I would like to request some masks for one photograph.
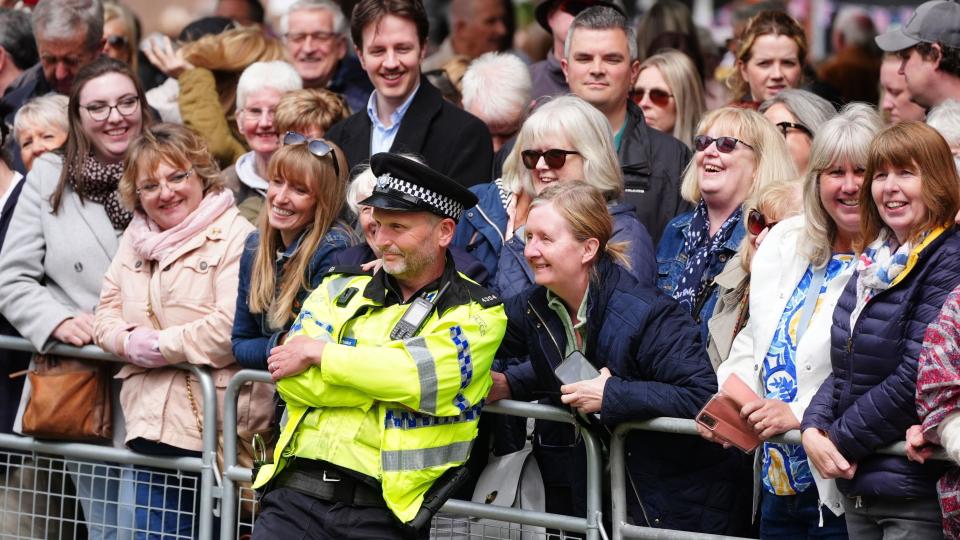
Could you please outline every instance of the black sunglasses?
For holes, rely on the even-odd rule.
[[[557,149],[549,149],[544,151],[532,150],[525,150],[521,152],[521,158],[524,166],[528,169],[534,169],[542,156],[547,166],[552,169],[559,169],[563,167],[565,163],[567,155],[576,154],[580,153],[576,151]]]
[[[336,176],[339,178],[340,172],[338,162],[333,148],[323,140],[319,139],[310,139],[304,135],[297,132],[287,131],[283,138],[283,145],[289,145],[306,143],[308,149],[315,157],[322,158],[330,155]]]
[[[765,228],[771,228],[780,221],[768,221],[764,215],[758,209],[751,209],[748,214],[747,223],[747,229],[749,233],[755,236],[759,235]]]
[[[105,38],[106,43],[110,46],[114,48],[122,48],[127,46],[128,42],[127,38],[122,35],[110,35]]]
[[[649,94],[650,101],[655,105],[659,107],[666,107],[669,103],[669,99],[674,96],[667,91],[657,88],[648,89],[640,87],[642,88],[634,88],[633,101],[639,105],[642,101],[645,95]]]
[[[798,130],[804,133],[808,136],[812,138],[813,136],[811,130],[802,124],[784,121],[778,123],[774,125],[780,130],[784,137],[786,137],[789,129],[793,128]]]
[[[753,150],[752,146],[737,138],[724,136],[715,138],[705,135],[697,135],[694,139],[694,143],[696,151],[703,151],[716,141],[717,150],[722,153],[730,153],[734,151],[737,142]]]

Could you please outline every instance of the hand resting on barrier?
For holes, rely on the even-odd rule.
[[[67,344],[79,347],[92,343],[94,331],[94,316],[90,313],[80,313],[75,316],[64,320],[53,330],[52,337],[57,340]]]
[[[604,388],[607,381],[611,376],[610,370],[604,367],[600,371],[600,375],[593,379],[585,380],[571,384],[561,386],[561,401],[570,406],[585,414],[594,413],[601,411]]]
[[[146,368],[153,368],[166,366],[168,363],[160,352],[159,345],[159,332],[151,328],[139,327],[130,332],[127,336],[124,346],[124,355],[127,360],[136,365]]]
[[[852,479],[856,472],[858,464],[849,462],[844,458],[835,445],[826,434],[815,428],[807,428],[802,435],[802,441],[805,452],[822,477],[826,479],[842,478]]]
[[[912,426],[906,431],[905,440],[905,450],[908,459],[922,464],[934,453],[936,446],[925,438],[920,423]]]
[[[744,405],[739,413],[751,426],[761,440],[767,440],[772,437],[800,428],[800,423],[787,403],[778,399],[759,399]]]
[[[491,375],[493,382],[493,384],[486,399],[487,403],[492,403],[504,399],[510,399],[512,394],[507,378],[503,373],[499,372],[491,371]]]

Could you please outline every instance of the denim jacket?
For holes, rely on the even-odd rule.
[[[254,314],[250,312],[249,303],[252,270],[260,240],[258,231],[254,231],[247,239],[244,251],[241,257],[236,312],[231,337],[234,355],[238,363],[248,369],[266,369],[270,350],[279,344],[279,339],[289,328],[289,324],[278,330],[273,330],[267,320],[267,313]],[[290,319],[291,324],[299,312],[299,308],[312,289],[316,287],[333,264],[334,254],[357,243],[356,237],[351,231],[349,226],[341,222],[333,224],[312,256],[308,268],[308,278],[310,289],[300,289],[293,304],[293,315]],[[275,264],[276,288],[279,293],[279,279],[286,264],[297,251],[306,233],[306,230],[277,257]]]
[[[689,255],[683,251],[686,240],[689,234],[689,227],[695,212],[687,212],[676,217],[668,223],[660,239],[656,255],[658,270],[657,287],[673,298],[682,273],[686,266]],[[700,326],[702,341],[706,344],[709,332],[707,324],[713,311],[718,298],[719,289],[713,282],[714,277],[722,272],[727,261],[735,255],[746,234],[745,227],[738,224],[730,238],[724,246],[725,250],[705,271],[709,293],[702,303],[699,316],[692,314]]]

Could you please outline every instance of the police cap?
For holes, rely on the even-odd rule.
[[[407,211],[427,211],[443,217],[448,217],[458,221],[464,209],[476,206],[478,199],[474,194],[453,180],[423,164],[397,154],[379,153],[372,156],[370,162],[372,171],[377,180],[371,196],[358,203],[376,208]]]

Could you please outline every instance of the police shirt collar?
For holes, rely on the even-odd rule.
[[[438,291],[442,283],[450,282],[450,286],[440,299],[437,305],[438,311],[441,315],[450,308],[469,303],[470,295],[462,283],[449,251],[445,255],[445,264],[443,273],[440,277],[417,291],[411,298],[415,298],[426,292]],[[394,277],[389,275],[381,267],[364,288],[363,296],[384,306],[391,306],[397,304],[404,304],[399,285]]]

